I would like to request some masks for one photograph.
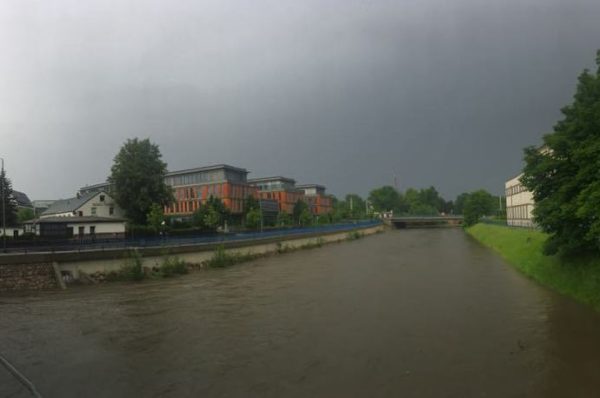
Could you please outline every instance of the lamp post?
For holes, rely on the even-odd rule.
[[[258,203],[259,203],[260,221],[260,231],[262,234],[263,230],[264,223],[263,218],[263,212],[261,199],[259,194]]]
[[[3,252],[6,253],[6,226],[5,203],[5,194],[4,196],[5,189],[4,184],[5,186],[4,163],[4,159],[0,157],[1,163],[1,169],[0,176],[2,177],[0,183],[1,186],[0,197],[2,201],[2,218],[3,240]]]

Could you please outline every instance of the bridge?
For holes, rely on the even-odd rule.
[[[394,217],[383,220],[388,225],[398,229],[411,228],[445,227],[456,227],[462,225],[463,221],[463,216],[402,216],[400,217]]]

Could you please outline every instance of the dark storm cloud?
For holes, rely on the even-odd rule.
[[[4,157],[15,187],[36,199],[71,196],[79,186],[104,180],[118,147],[127,137],[146,136],[159,143],[170,170],[224,162],[248,168],[253,176],[288,175],[300,181],[326,184],[336,195],[351,192],[367,193],[371,188],[397,180],[401,188],[434,185],[446,196],[481,187],[500,193],[505,179],[519,172],[523,146],[536,144],[560,117],[559,109],[570,101],[578,75],[584,67],[592,68],[596,48],[600,46],[600,3],[591,0],[469,1],[176,1],[59,1],[49,2],[14,0],[0,4],[0,157]]]

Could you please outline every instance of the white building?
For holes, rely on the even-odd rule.
[[[59,237],[68,238],[89,236],[114,237],[120,237],[124,235],[126,222],[123,210],[119,207],[111,196],[103,191],[98,192],[91,192],[72,198],[55,201],[47,210],[43,212],[37,220],[33,220],[25,224],[25,231],[34,233],[43,237]]]
[[[92,192],[78,196],[74,198],[57,200],[45,211],[40,215],[40,219],[51,217],[102,217],[123,218],[124,214],[110,195],[103,191],[98,192]]]
[[[526,227],[535,227],[533,220],[533,216],[532,212],[534,208],[534,202],[532,193],[526,189],[520,181],[522,174],[521,174],[505,182],[506,208],[507,225],[511,226]]]

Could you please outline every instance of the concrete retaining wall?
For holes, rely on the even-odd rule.
[[[81,271],[86,274],[105,273],[118,270],[123,266],[128,250],[120,249],[75,252],[19,254],[3,256],[2,261],[5,265],[0,265],[0,291],[31,289],[44,289],[61,287],[54,274],[68,274],[71,278],[79,279]],[[302,235],[278,237],[260,240],[227,242],[222,243],[228,253],[252,254],[259,255],[277,252],[279,248],[284,247],[291,249],[298,248],[308,244],[337,242],[345,240],[351,231],[339,231],[320,234]],[[160,265],[165,255],[175,255],[188,263],[195,264],[200,264],[210,259],[215,249],[221,244],[187,245],[186,246],[142,248],[138,249],[142,257],[143,267],[152,267]],[[376,233],[385,229],[383,225],[363,227],[353,230],[368,235]]]
[[[278,244],[291,249],[298,248],[308,244],[313,244],[318,242],[329,243],[346,240],[349,232],[345,231],[329,234],[312,236],[300,238],[272,239],[256,242],[250,245],[240,245],[241,242],[233,242],[229,245],[225,244],[226,252],[232,253],[261,255],[278,252]],[[164,250],[157,252],[143,253],[142,263],[143,267],[152,267],[160,265],[165,255],[174,255],[188,263],[195,264],[200,264],[210,259],[218,245],[205,246],[197,247],[195,251],[183,251],[178,248],[172,248],[173,250]],[[98,272],[118,271],[124,263],[126,252],[122,252],[119,258],[64,262],[59,264],[60,270],[70,272],[74,279],[78,279],[80,271],[90,274]],[[383,230],[385,226],[379,226],[360,229],[361,234],[369,235]]]

